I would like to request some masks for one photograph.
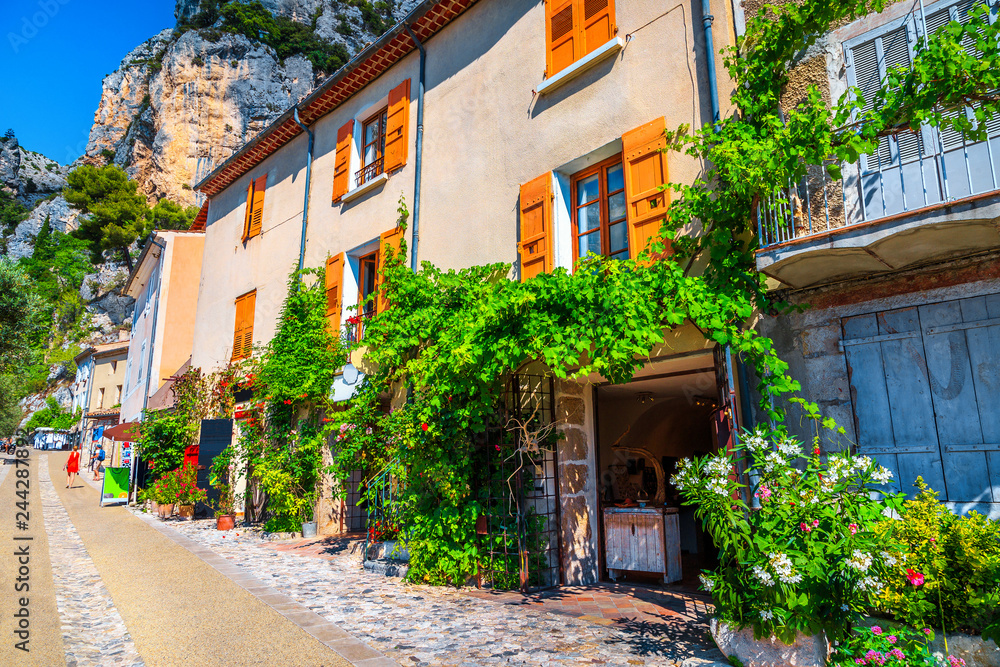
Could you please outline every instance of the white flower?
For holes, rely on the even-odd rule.
[[[723,497],[727,497],[729,493],[725,478],[713,478],[708,481],[707,485],[707,489]]]
[[[771,473],[777,468],[785,466],[787,463],[783,456],[777,452],[770,452],[763,458],[763,469],[765,473]]]
[[[799,444],[793,439],[787,439],[777,443],[777,447],[780,452],[787,457],[797,457],[801,455],[801,449]]]
[[[872,473],[872,479],[879,484],[887,484],[893,477],[892,471],[880,466]]]
[[[753,574],[766,586],[774,586],[774,581],[771,575],[764,567],[758,565],[753,567]]]
[[[780,581],[784,583],[798,583],[802,581],[802,575],[795,572],[794,566],[790,559],[784,553],[771,553],[769,556],[772,565]]]
[[[871,576],[866,576],[859,581],[857,585],[861,590],[867,592],[873,590],[877,590],[882,588],[882,583],[877,579]]]
[[[700,573],[699,578],[704,589],[709,592],[713,590],[715,583],[713,580],[701,574]]]
[[[746,436],[745,440],[747,447],[753,454],[757,454],[769,448],[768,442],[766,440],[762,431],[758,428],[753,434]]]
[[[760,610],[760,616],[762,620],[771,620],[773,617],[773,611],[769,610]]]
[[[895,566],[898,562],[896,558],[889,553],[884,551],[880,553],[884,564],[890,567]]]
[[[706,463],[705,468],[708,473],[718,476],[727,476],[731,469],[731,463],[727,457],[717,456],[711,459]]]
[[[867,470],[871,468],[873,464],[872,458],[865,456],[859,456],[854,459],[853,468],[857,471],[863,471]]]
[[[872,556],[859,550],[854,550],[852,556],[846,561],[847,565],[861,572],[867,572],[873,561]]]

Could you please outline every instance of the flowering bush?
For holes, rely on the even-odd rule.
[[[873,531],[887,509],[899,509],[901,499],[891,495],[877,501],[873,486],[887,483],[892,474],[867,457],[852,456],[849,452],[830,455],[824,463],[816,440],[811,454],[804,455],[800,443],[777,433],[770,443],[763,431],[746,434],[745,442],[730,453],[723,452],[680,462],[672,483],[680,490],[685,504],[696,504],[696,512],[719,550],[719,567],[701,574],[702,586],[712,593],[718,617],[739,627],[753,626],[756,637],[774,635],[791,644],[797,631],[812,635],[824,629],[831,639],[843,638],[881,590],[888,569],[897,564],[898,548]],[[740,482],[735,470],[745,451],[749,486]],[[743,490],[759,501],[759,507],[749,507],[743,499]]]
[[[159,503],[187,505],[205,501],[207,497],[207,492],[197,487],[197,466],[189,465],[166,473],[155,481],[147,497]]]
[[[1000,621],[1000,524],[974,512],[959,517],[937,500],[937,494],[918,477],[916,485],[919,491],[915,498],[905,502],[901,520],[883,522],[876,532],[885,539],[901,543],[907,548],[901,564],[886,580],[887,590],[879,602],[879,609],[912,626],[944,627],[947,631],[983,632],[985,627]]]
[[[855,632],[831,651],[830,663],[834,665],[870,665],[874,666],[887,665],[891,667],[937,667],[940,663],[931,655],[929,644],[934,638],[934,634],[928,627],[920,631],[907,628],[893,628],[883,629],[879,626],[855,628]],[[948,667],[961,667],[965,664],[963,660],[949,656],[948,660],[942,664]]]

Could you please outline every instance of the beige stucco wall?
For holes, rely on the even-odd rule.
[[[163,382],[185,363],[192,354],[196,310],[198,299],[198,282],[195,278],[200,276],[205,238],[203,234],[171,234],[172,255],[170,264],[165,270],[165,289],[161,306],[164,310],[161,314],[163,322],[162,329],[158,332],[156,349],[158,353],[155,381],[150,389],[153,394]]]
[[[231,357],[236,297],[257,289],[254,323],[254,344],[266,343],[273,337],[286,290],[287,277],[297,266],[303,204],[306,137],[301,135],[211,200],[204,242],[204,251],[194,327],[193,365],[208,373],[225,365]],[[241,239],[246,205],[246,193],[249,182],[266,173],[268,178],[263,211],[262,233],[244,243]]]
[[[118,403],[120,399],[116,396],[117,387],[124,384],[127,349],[124,348],[112,354],[99,355],[95,359],[92,389],[88,411],[106,410]],[[101,389],[104,389],[104,397],[101,401]]]

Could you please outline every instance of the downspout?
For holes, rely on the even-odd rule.
[[[416,272],[418,267],[419,220],[421,185],[422,148],[424,128],[423,122],[424,104],[426,49],[408,25],[405,29],[420,52],[419,69],[419,77],[417,95],[417,122],[414,191],[411,254],[411,270]]]
[[[157,264],[156,287],[155,293],[156,301],[153,309],[148,360],[145,376],[145,383],[142,389],[143,393],[143,401],[141,417],[144,418],[148,406],[149,390],[154,354],[154,342],[156,338],[156,330],[161,297],[162,275],[164,255],[167,246],[157,240],[154,233],[151,243],[159,247],[161,251]],[[138,465],[138,460],[133,448],[131,469],[130,494],[134,503],[136,498],[136,490],[135,478]]]
[[[314,133],[304,124],[300,120],[298,107],[293,107],[293,119],[308,136],[307,160],[304,190],[304,198],[300,247],[298,262],[298,270],[302,271],[304,264],[304,258],[307,234],[309,204],[310,200],[311,167],[313,158],[314,138]]]
[[[711,12],[710,0],[702,0],[701,6],[703,18],[703,26],[707,57],[707,64],[713,124],[720,122],[720,111],[718,94],[715,62],[714,58],[715,54],[712,30],[712,26],[714,21],[714,17]]]

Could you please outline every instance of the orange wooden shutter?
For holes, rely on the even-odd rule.
[[[410,89],[410,79],[407,79],[389,92],[388,99],[388,107],[386,127],[386,137],[384,171],[389,172],[404,166],[407,158],[408,140]]]
[[[378,255],[378,260],[376,284],[378,291],[378,295],[376,305],[376,312],[382,312],[389,306],[388,301],[382,291],[385,281],[383,274],[385,263],[388,258],[387,249],[392,247],[394,256],[398,261],[402,248],[402,243],[404,239],[404,229],[400,227],[396,227],[391,230],[380,235],[380,247]]]
[[[326,306],[326,316],[329,332],[339,341],[342,306],[342,285],[345,254],[341,253],[335,256],[329,257],[326,264],[325,278]]]
[[[248,186],[247,195],[247,199],[243,232],[241,237],[243,242],[247,241],[249,237],[251,216],[252,217],[254,184],[252,180]]]
[[[340,128],[337,133],[337,141],[335,157],[335,166],[333,186],[333,202],[338,201],[349,190],[350,168],[350,161],[352,145],[354,120],[352,119]]]
[[[669,192],[662,188],[668,181],[665,127],[665,118],[661,117],[628,132],[622,137],[630,253],[633,259],[648,246],[651,240],[658,237],[661,225],[665,219],[669,201]],[[670,240],[665,240],[666,246],[664,254],[669,252]]]
[[[266,188],[267,177],[266,174],[254,180],[253,189],[253,200],[251,216],[248,232],[248,239],[260,234],[262,229],[262,223],[264,199]]]
[[[577,6],[579,0],[545,0],[547,49],[546,76],[551,77],[574,62],[579,56],[581,34],[578,27]]]
[[[593,51],[610,40],[616,33],[614,5],[614,0],[582,0],[583,10],[582,26],[583,42],[583,52],[578,55],[579,58]]]
[[[236,310],[232,357],[232,361],[248,357],[252,354],[253,334],[253,326],[256,291],[237,297],[235,302]]]
[[[520,193],[520,240],[518,248],[521,265],[521,280],[524,281],[541,273],[548,272],[553,268],[552,234],[553,206],[552,178],[549,172],[521,186]]]

